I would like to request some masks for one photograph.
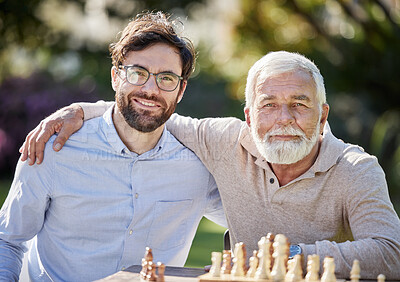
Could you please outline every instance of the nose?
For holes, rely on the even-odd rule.
[[[147,81],[143,86],[142,84],[142,91],[150,93],[158,93],[160,89],[159,88],[156,81],[156,76],[152,74],[150,74],[150,76]]]
[[[294,120],[295,120],[291,110],[288,105],[283,105],[281,108],[280,112],[278,113],[277,122],[278,123],[282,125],[294,124]]]

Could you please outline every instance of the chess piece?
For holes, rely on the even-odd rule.
[[[158,262],[157,265],[157,280],[155,281],[160,282],[164,282],[165,280],[165,266],[166,268],[165,264],[164,264],[160,262]]]
[[[259,261],[257,270],[254,276],[257,279],[269,279],[271,276],[270,272],[271,256],[270,250],[272,245],[272,241],[269,239],[272,237],[262,237],[258,243],[259,249],[257,256],[258,256],[258,261]]]
[[[233,261],[233,266],[231,271],[231,275],[235,277],[241,277],[245,276],[246,272],[245,262],[246,256],[245,244],[242,242],[235,244],[234,256]]]
[[[249,268],[247,272],[246,276],[250,278],[255,277],[255,273],[256,273],[259,260],[257,254],[259,253],[255,250],[253,251],[253,255],[249,260]]]
[[[153,261],[149,261],[147,267],[147,274],[145,280],[148,281],[157,281],[156,268],[156,266]]]
[[[275,237],[273,245],[274,251],[273,253],[274,263],[271,273],[271,277],[273,281],[280,281],[285,279],[286,273],[286,266],[288,258],[289,248],[289,244],[287,238],[282,234],[277,234]]]
[[[314,254],[312,255],[308,255],[307,266],[307,273],[305,277],[305,281],[310,282],[319,280],[319,270],[320,260],[318,255]]]
[[[285,281],[288,282],[302,281],[302,276],[301,255],[295,255],[293,259],[291,259],[288,263],[288,271],[285,277]]]
[[[359,261],[354,259],[352,267],[350,274],[350,276],[351,282],[358,282],[360,278],[360,268]]]
[[[335,267],[334,258],[330,257],[325,257],[323,263],[324,271],[321,277],[321,282],[336,282],[336,278],[334,273],[335,269]]]
[[[140,273],[140,277],[143,279],[147,279],[148,272],[149,268],[149,262],[152,262],[153,260],[152,248],[146,247],[144,256],[142,259],[142,269]]]
[[[381,274],[380,273],[377,277],[377,282],[385,282],[385,275]]]
[[[221,270],[220,274],[222,275],[226,274],[230,274],[231,272],[231,267],[232,269],[231,263],[231,259],[232,255],[230,250],[224,250],[223,253],[223,260],[221,268]]]
[[[209,272],[212,277],[218,277],[220,276],[221,268],[221,256],[222,256],[221,252],[211,252],[212,256],[211,261],[212,261],[212,265]]]

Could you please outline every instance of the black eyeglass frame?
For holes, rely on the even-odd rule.
[[[183,77],[176,74],[172,72],[168,72],[152,73],[150,72],[145,68],[141,66],[135,65],[120,65],[119,64],[118,69],[124,69],[125,73],[125,79],[131,84],[137,86],[141,86],[147,83],[151,75],[155,76],[155,79],[157,87],[162,90],[167,92],[171,92],[175,90],[183,79]],[[143,83],[139,84],[135,84],[130,82],[128,79],[128,69],[133,67],[138,68],[148,73],[147,79]],[[175,76],[178,78],[178,82],[174,89],[170,90],[166,90],[160,87],[159,84],[158,80],[158,76],[163,74],[167,74]]]

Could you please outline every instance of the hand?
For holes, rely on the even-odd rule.
[[[60,150],[71,135],[82,127],[83,123],[84,113],[81,107],[77,104],[71,104],[71,105],[63,108],[50,115],[50,116],[41,121],[39,125],[29,133],[19,151],[22,154],[21,161],[25,161],[29,156],[29,165],[33,165],[35,162],[39,164],[43,162],[45,144],[54,133],[59,133],[53,144],[53,148],[56,152]]]

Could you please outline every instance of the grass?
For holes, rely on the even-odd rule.
[[[197,231],[191,248],[189,254],[185,267],[203,267],[211,264],[211,252],[215,251],[222,252],[223,248],[223,234],[226,229],[212,222],[205,218],[203,218],[200,223]]]

